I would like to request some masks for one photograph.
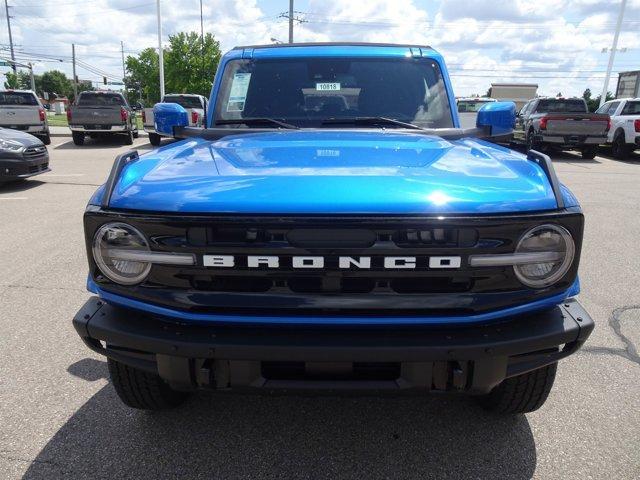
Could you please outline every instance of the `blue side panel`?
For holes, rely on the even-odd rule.
[[[109,303],[150,313],[165,316],[187,322],[209,324],[213,323],[222,324],[270,324],[329,325],[430,325],[483,323],[498,320],[505,317],[517,315],[553,307],[579,292],[579,283],[578,278],[569,290],[556,295],[529,303],[487,313],[467,316],[433,317],[330,317],[308,316],[253,316],[201,314],[179,311],[143,302],[107,292],[99,288],[89,276],[87,283],[87,289]]]

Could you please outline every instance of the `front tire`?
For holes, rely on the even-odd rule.
[[[51,140],[49,132],[41,137],[41,141],[42,141],[44,145],[49,145],[51,144]]]
[[[159,146],[161,142],[161,136],[155,133],[149,133],[149,141],[152,146]]]
[[[597,154],[598,149],[597,146],[591,146],[593,147],[588,147],[584,148],[581,152],[581,157],[586,160],[590,160],[594,159]]]
[[[84,133],[80,132],[72,132],[72,135],[73,143],[78,146],[82,146],[83,145],[85,140],[85,136]]]
[[[534,132],[532,128],[527,134],[526,139],[526,151],[527,153],[532,150],[538,150],[539,152],[539,147],[538,143],[534,140]]]
[[[480,403],[486,410],[502,414],[515,414],[532,412],[541,407],[547,399],[555,380],[557,368],[557,363],[513,377],[505,379],[488,394],[478,398]]]
[[[129,366],[108,358],[108,369],[112,383],[120,400],[126,405],[132,408],[146,410],[161,410],[174,408],[180,405],[188,398],[189,394],[185,392],[179,392],[172,389],[158,376]]]

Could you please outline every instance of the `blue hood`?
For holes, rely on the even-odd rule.
[[[519,153],[475,139],[449,141],[435,136],[379,130],[286,130],[281,132],[234,135],[215,141],[193,138],[169,145],[144,155],[125,168],[114,190],[110,204],[112,208],[158,212],[268,214],[393,214],[497,213],[550,210],[557,208],[553,192],[542,169]]]

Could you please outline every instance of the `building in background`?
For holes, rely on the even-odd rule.
[[[490,90],[490,97],[500,101],[511,101],[515,102],[517,110],[521,109],[524,104],[537,96],[537,92],[538,84],[526,83],[492,83]]]

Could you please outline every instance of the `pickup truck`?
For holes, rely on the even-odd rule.
[[[527,156],[489,142],[514,130],[515,103],[494,101],[479,109],[475,128],[460,129],[455,99],[443,57],[429,46],[333,43],[240,46],[224,55],[213,82],[206,129],[189,127],[188,112],[178,104],[157,104],[154,119],[160,133],[182,140],[142,155],[132,150],[117,157],[105,184],[96,191],[83,214],[88,270],[87,289],[93,294],[73,318],[74,327],[88,348],[107,357],[111,381],[123,403],[137,409],[158,409],[178,406],[196,389],[256,391],[351,391],[411,393],[454,392],[475,395],[485,408],[505,414],[534,411],[544,403],[552,387],[558,361],[579,350],[595,325],[575,297],[580,289],[578,275],[584,219],[576,197],[558,179],[548,156],[532,150]]]
[[[40,138],[45,145],[49,145],[51,141],[48,122],[45,109],[36,94],[30,90],[2,90],[0,93],[0,127],[23,131],[31,134]]]
[[[117,135],[122,136],[128,145],[133,144],[133,139],[138,137],[138,130],[135,113],[122,94],[116,92],[89,91],[80,93],[76,101],[67,111],[68,124],[72,132],[73,141],[75,145],[83,145],[87,135],[94,138]]]
[[[610,126],[610,117],[605,114],[590,114],[583,98],[555,98],[539,97],[527,102],[517,115],[516,126],[513,137],[514,142],[526,145],[526,151],[543,149],[558,150],[577,150],[581,152],[583,159],[592,159],[596,156],[599,144],[605,144]]]
[[[595,113],[608,114],[611,119],[611,127],[609,131],[606,143],[612,146],[612,155],[619,159],[625,159],[635,150],[640,148],[640,98],[629,98],[610,101],[602,105]]]
[[[182,106],[187,112],[190,126],[197,127],[203,127],[205,123],[207,105],[208,101],[205,97],[195,94],[166,94],[160,103],[174,103]],[[155,127],[153,108],[145,108],[142,113],[144,129],[148,134],[151,145],[156,146],[160,145],[162,135],[158,134]]]

